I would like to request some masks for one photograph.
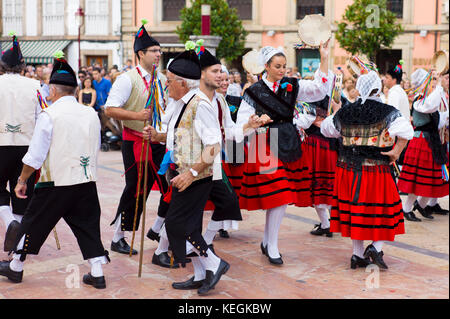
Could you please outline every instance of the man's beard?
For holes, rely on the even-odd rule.
[[[205,81],[205,86],[210,90],[214,90],[214,91],[220,88],[220,85],[217,85],[215,82],[211,81]]]

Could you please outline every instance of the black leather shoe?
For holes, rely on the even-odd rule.
[[[366,267],[371,264],[370,260],[367,256],[367,258],[362,258],[356,255],[352,255],[351,260],[351,269],[355,269],[358,267]]]
[[[414,213],[412,212],[408,213],[404,212],[404,217],[409,221],[417,222],[421,222],[421,219],[416,217]]]
[[[282,265],[283,263],[283,259],[282,261],[281,254],[279,258],[271,258],[269,255],[268,258],[270,263],[276,265]]]
[[[267,256],[267,247],[264,246],[262,242],[261,242],[260,246],[262,254],[266,256]]]
[[[229,234],[226,230],[222,229],[220,229],[219,232],[220,237],[225,238],[230,238]]]
[[[90,274],[92,273],[89,273],[83,276],[83,283],[87,284],[88,285],[92,285],[94,288],[99,289],[105,289],[106,287],[105,277],[103,276],[99,277],[95,277]]]
[[[23,275],[23,271],[18,272],[16,271],[11,270],[10,265],[10,261],[1,261],[0,264],[0,275],[7,277],[9,280],[15,283],[19,283],[22,281]]]
[[[122,238],[117,243],[111,242],[111,249],[112,251],[124,254],[129,255],[131,248],[125,240],[126,239]],[[132,255],[135,255],[139,253],[134,249],[133,248]]]
[[[433,206],[429,206],[431,211],[436,214],[441,215],[445,215],[449,214],[449,210],[442,209],[439,204],[437,204]]]
[[[384,255],[383,251],[378,252],[375,247],[371,244],[366,249],[364,253],[364,258],[366,258],[370,257],[370,258],[374,264],[375,264],[382,269],[388,269],[388,267],[385,263],[383,259],[383,255]]]
[[[211,271],[210,270],[206,270],[206,277],[201,287],[197,291],[199,295],[206,295],[212,288],[213,290],[215,286],[219,281],[222,275],[226,273],[230,267],[230,266],[227,262],[222,259],[221,260],[218,269],[215,274]]]
[[[13,220],[9,225],[6,232],[5,236],[4,247],[4,252],[8,252],[12,251],[15,247],[14,246],[16,242],[18,234],[20,229],[21,223],[15,220]]]
[[[329,227],[324,229],[322,227],[321,229],[321,224],[316,224],[314,229],[310,232],[310,234],[318,236],[326,235],[326,237],[333,237],[333,234],[330,232],[330,228]]]
[[[434,219],[434,217],[432,215],[432,210],[431,212],[429,206],[427,206],[424,208],[423,208],[419,205],[417,201],[416,201],[414,205],[414,209],[412,210],[418,210],[420,214],[424,217],[428,219]]]
[[[167,252],[164,252],[159,255],[154,254],[152,258],[152,263],[159,266],[166,268],[179,268],[179,264],[174,264],[171,266],[170,262],[170,258]]]
[[[159,242],[160,238],[159,237],[159,233],[154,232],[152,228],[150,228],[146,236],[150,239],[155,241]]]
[[[198,281],[194,281],[195,277],[194,276],[188,280],[184,282],[176,282],[172,283],[172,287],[175,289],[183,290],[198,289],[202,287],[204,280]]]

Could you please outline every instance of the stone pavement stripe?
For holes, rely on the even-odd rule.
[[[431,250],[408,244],[400,242],[390,242],[386,241],[385,244],[397,247],[403,249],[415,252],[421,254],[449,261],[449,255],[444,253],[436,252]],[[305,223],[314,225],[317,224],[317,221],[308,218],[286,213],[286,217]]]
[[[399,242],[390,242],[386,241],[385,243],[392,246],[403,249],[415,252],[421,254],[449,261],[449,256],[448,254],[436,252],[431,250],[408,244]],[[307,218],[287,213],[286,212],[286,217],[305,223],[314,225],[317,224],[317,221]],[[123,174],[123,172],[119,170],[105,166],[99,164],[98,168],[110,171],[121,174]]]

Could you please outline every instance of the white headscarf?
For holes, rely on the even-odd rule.
[[[275,48],[270,46],[266,46],[262,48],[259,55],[259,63],[263,65],[267,64],[270,59],[276,54],[280,53],[284,54],[283,48],[281,47]]]
[[[382,83],[380,78],[378,74],[374,71],[371,71],[367,74],[361,75],[358,79],[356,84],[356,88],[360,94],[362,101],[363,105],[367,99],[370,95],[373,90],[377,90],[377,92],[373,95],[377,95],[381,92],[382,88]]]
[[[416,88],[421,85],[428,76],[429,73],[425,70],[421,68],[418,69],[412,73],[411,78],[411,83],[413,88]]]

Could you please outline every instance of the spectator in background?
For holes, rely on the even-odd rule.
[[[355,89],[357,88],[352,84],[351,84],[347,86],[347,94],[348,94],[346,98],[351,103],[357,102],[356,101],[359,96],[359,92]]]
[[[43,66],[41,65],[37,65],[35,69],[35,79],[39,81],[40,81],[41,88],[43,86],[44,82]]]
[[[246,77],[247,81],[244,85],[242,89],[242,95],[244,94],[245,90],[253,84],[257,82],[258,80],[257,76],[255,76],[248,72],[246,72],[247,76]]]
[[[80,70],[78,73],[78,85],[81,91],[83,88],[83,83],[87,76],[87,73],[84,71]]]
[[[354,78],[350,76],[346,77],[344,79],[343,87],[344,87],[342,91],[342,96],[343,96],[348,99],[349,93],[349,89],[348,89],[350,86],[354,88],[355,88],[356,82]]]
[[[109,94],[112,85],[110,81],[102,77],[102,70],[99,68],[94,68],[92,73],[94,81],[93,82],[93,86],[97,93],[97,96],[95,108],[98,112],[102,109],[105,104]]]
[[[92,86],[92,82],[91,78],[87,77],[86,76],[82,82],[82,88],[79,92],[78,101],[82,104],[90,107],[94,107],[96,100],[97,95],[95,90]]]
[[[234,82],[240,86],[241,89],[241,91],[244,85],[244,83],[242,83],[242,80],[240,72],[235,71],[233,75],[234,75],[234,80],[235,80]]]
[[[126,64],[124,68],[123,67],[122,72],[125,72],[132,69],[133,68],[133,64],[131,59],[128,59],[126,62]]]
[[[286,77],[293,77],[293,70],[290,66],[288,69],[287,67],[286,73]]]

